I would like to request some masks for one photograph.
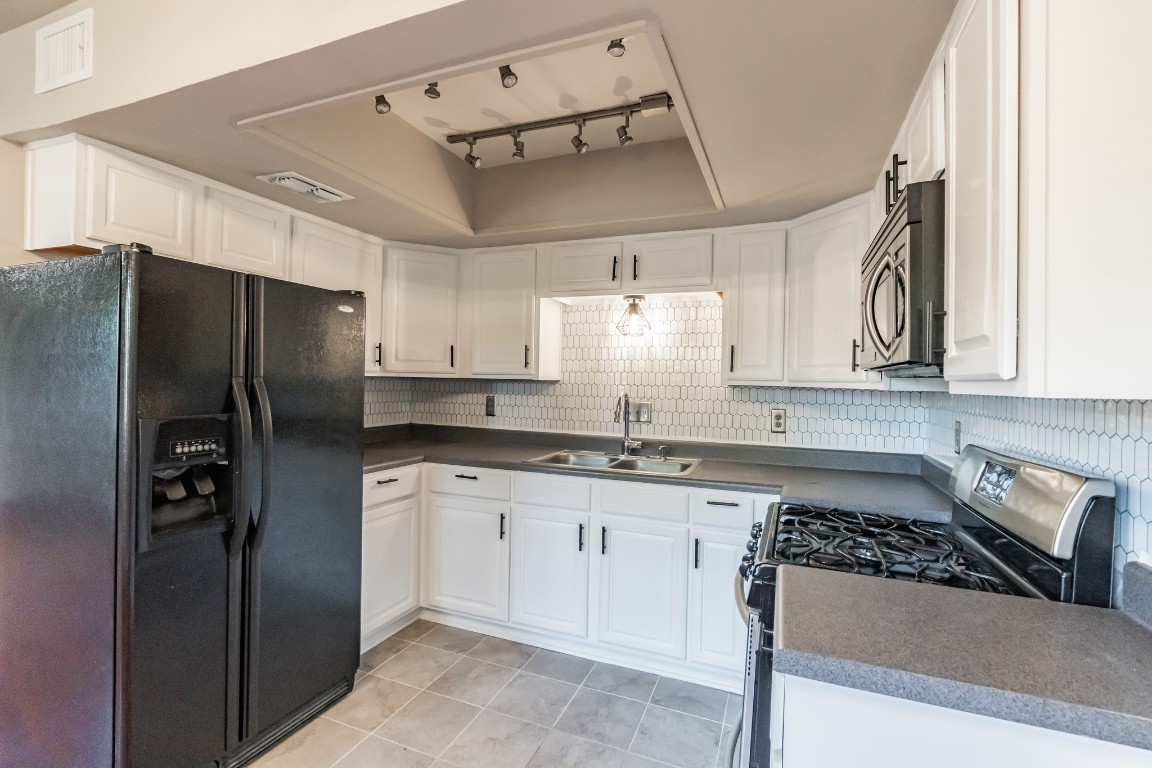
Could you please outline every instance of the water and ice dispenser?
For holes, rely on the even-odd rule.
[[[139,471],[140,483],[138,501],[137,550],[143,551],[180,538],[184,534],[212,529],[226,530],[232,522],[234,474],[237,468],[232,453],[232,416],[214,415],[165,420],[140,420]]]

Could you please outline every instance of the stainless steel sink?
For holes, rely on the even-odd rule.
[[[527,460],[528,463],[580,469],[597,469],[630,474],[679,475],[689,474],[700,463],[700,459],[690,459],[626,456],[618,454],[609,454],[586,451],[561,451]]]

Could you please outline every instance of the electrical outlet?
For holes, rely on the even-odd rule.
[[[495,395],[490,394],[485,397],[485,415],[491,417],[496,415],[495,410]]]
[[[961,421],[954,421],[954,451],[956,454],[960,454],[962,448],[961,433]]]
[[[783,434],[786,433],[786,409],[780,408],[774,408],[770,410],[771,423],[770,426],[770,432]]]
[[[629,421],[633,423],[651,423],[652,409],[652,401],[630,401],[629,406]]]

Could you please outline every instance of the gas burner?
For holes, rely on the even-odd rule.
[[[901,519],[879,514],[817,509],[801,505],[788,504],[780,506],[776,522],[772,554],[778,562],[805,565],[847,572],[1008,594],[1016,593],[978,557],[966,551],[944,526],[925,522]]]

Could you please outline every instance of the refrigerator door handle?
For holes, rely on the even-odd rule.
[[[253,432],[251,412],[248,400],[244,391],[243,378],[236,377],[231,380],[231,390],[236,409],[235,416],[239,421],[239,468],[234,477],[239,485],[234,506],[233,530],[226,549],[231,558],[242,551],[248,532],[250,516],[250,459],[253,441]]]
[[[257,398],[261,421],[262,435],[262,454],[261,495],[259,515],[251,548],[254,553],[259,551],[264,540],[269,521],[268,517],[272,490],[273,470],[273,425],[270,401],[263,376],[253,378],[253,386]]]

